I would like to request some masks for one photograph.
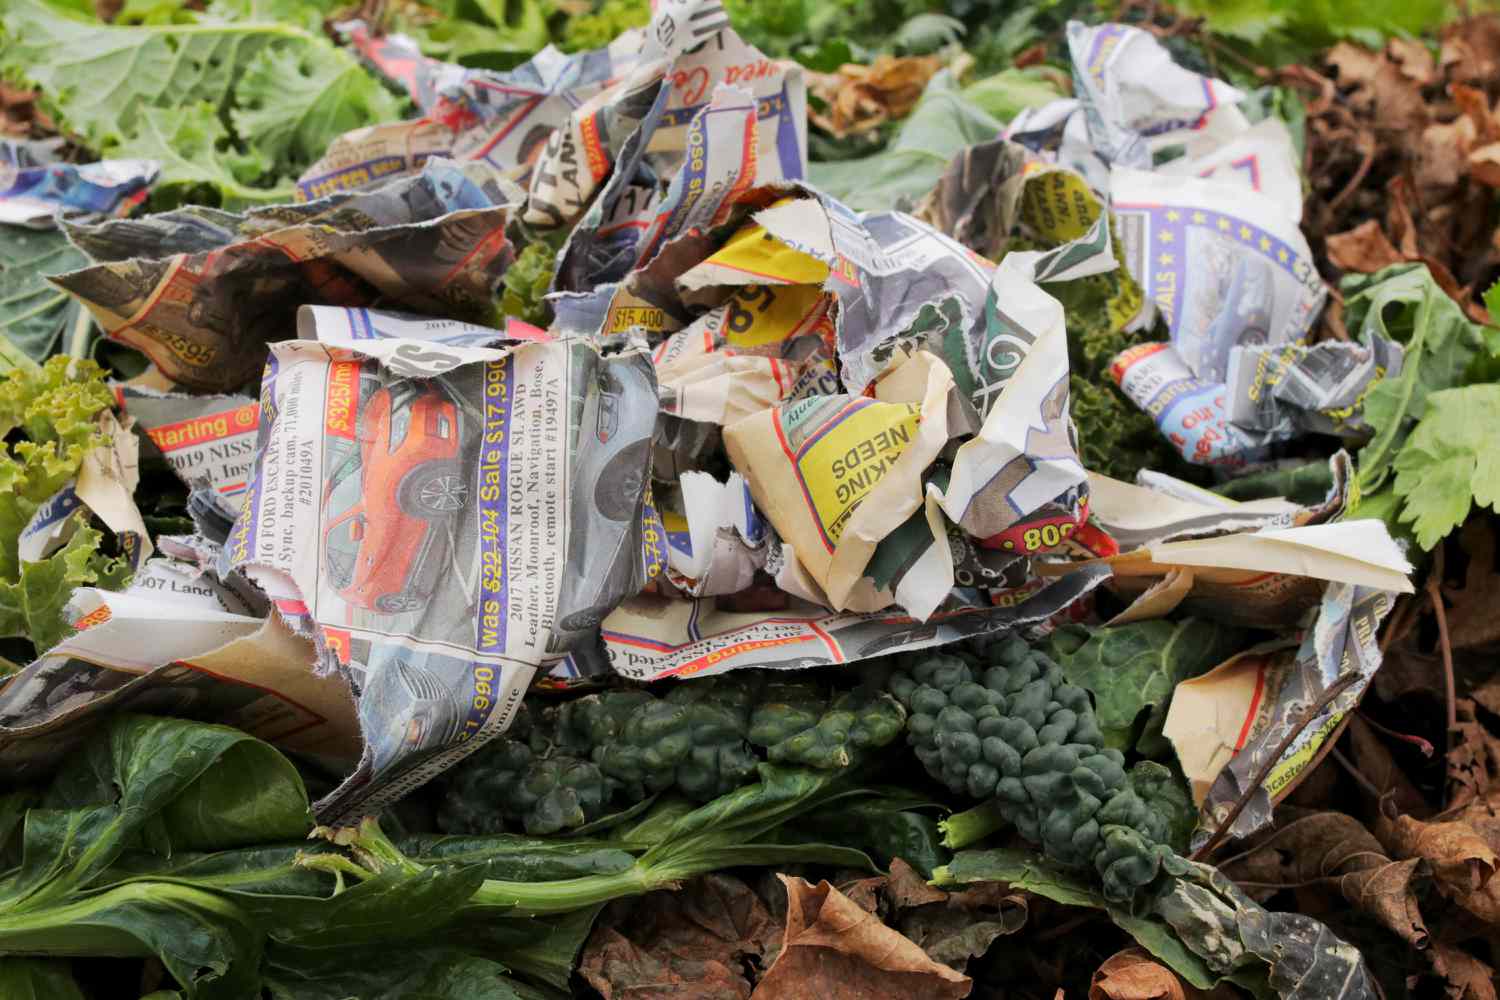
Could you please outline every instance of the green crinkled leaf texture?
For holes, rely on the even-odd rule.
[[[948,865],[934,872],[934,884],[949,888],[971,883],[997,881],[1066,905],[1104,910],[1116,925],[1129,934],[1144,948],[1193,986],[1205,990],[1213,988],[1220,978],[1208,964],[1184,944],[1169,924],[1148,916],[1137,916],[1110,903],[1099,891],[1076,873],[1065,871],[1028,852],[1012,849],[960,851]]]
[[[87,258],[70,244],[65,234],[55,230],[34,230],[16,226],[0,226],[0,336],[0,371],[23,365],[25,357],[39,364],[52,354],[64,332],[73,322],[80,307],[72,298],[46,281],[45,276],[75,269],[87,263]]]
[[[318,32],[319,12],[310,4],[279,0],[220,3],[188,22],[117,26],[75,18],[38,0],[8,0],[1,17],[0,72],[34,83],[59,121],[102,156],[159,158],[165,163],[158,188],[214,183],[229,201],[267,200],[247,194],[248,184],[272,189],[322,154],[331,140],[349,128],[398,117],[399,101],[385,92],[350,53],[336,47]],[[228,121],[235,135],[213,134],[197,107]],[[161,157],[161,149],[190,138],[190,144],[173,156]],[[172,117],[193,116],[191,134],[182,131]],[[211,168],[198,161],[209,148],[217,151]],[[255,151],[231,157],[229,149]]]
[[[1414,421],[1422,419],[1429,394],[1462,384],[1468,368],[1485,347],[1481,329],[1467,319],[1460,307],[1439,287],[1423,264],[1400,264],[1370,275],[1348,276],[1343,283],[1346,325],[1366,340],[1375,335],[1398,341],[1406,348],[1401,374],[1378,380],[1367,393],[1364,413],[1375,434],[1358,455],[1360,491],[1374,492],[1390,474],[1396,456]]]
[[[57,643],[71,630],[62,611],[76,587],[86,585],[116,588],[123,585],[128,573],[124,561],[99,553],[103,533],[87,525],[83,512],[77,513],[61,548],[36,562],[22,562],[19,549],[20,534],[40,507],[76,478],[88,452],[103,443],[98,416],[113,403],[101,369],[92,362],[57,356],[39,368],[15,369],[0,381],[0,436],[14,438],[0,454],[0,537],[6,540],[0,547],[0,635],[28,637],[40,652]]]
[[[257,187],[248,182],[269,172],[270,160],[258,150],[242,153],[231,147],[230,137],[211,102],[200,102],[172,110],[144,109],[123,146],[131,156],[155,160],[163,165],[155,196],[167,203],[198,187],[217,188],[221,203],[229,207],[290,200],[295,187],[289,182],[271,187]]]
[[[1396,457],[1394,491],[1402,499],[1401,520],[1412,524],[1418,544],[1429,550],[1466,519],[1473,504],[1493,509],[1500,496],[1500,440],[1494,432],[1500,417],[1500,385],[1488,384],[1437,391],[1428,397],[1425,412]]]
[[[102,533],[86,525],[79,525],[62,549],[41,560],[20,562],[17,579],[0,579],[0,635],[29,638],[39,653],[49,649],[73,632],[64,610],[75,589],[81,586],[101,586],[107,589],[118,589],[129,575],[123,559],[101,555],[98,551]]]
[[[238,84],[230,119],[241,142],[278,165],[309,164],[324,154],[331,138],[369,123],[398,118],[401,103],[352,58],[331,59],[316,46],[297,46],[267,46],[250,59]]]
[[[1170,748],[1161,733],[1169,700],[1177,683],[1204,672],[1239,650],[1244,633],[1239,629],[1190,618],[1175,622],[1156,620],[1087,630],[1074,626],[1060,631],[1088,636],[1085,642],[1069,651],[1058,646],[1070,637],[1065,634],[1052,639],[1055,655],[1069,681],[1086,688],[1094,695],[1096,716],[1107,747],[1128,751],[1136,741],[1136,724],[1143,711],[1149,713],[1138,741],[1141,752],[1153,757]]]

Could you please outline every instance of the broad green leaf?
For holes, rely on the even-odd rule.
[[[1066,91],[1058,72],[1044,67],[1016,68],[1012,67],[978,80],[962,88],[960,96],[1000,122],[1008,122],[1023,110],[1044,105],[1065,95]]]
[[[1406,346],[1403,366],[1399,376],[1382,378],[1369,389],[1365,402],[1365,416],[1375,433],[1358,455],[1360,490],[1373,492],[1385,481],[1411,425],[1422,418],[1428,395],[1461,384],[1468,367],[1485,346],[1480,328],[1468,320],[1458,305],[1437,285],[1423,264],[1402,264],[1368,275],[1349,276],[1343,283],[1346,325],[1363,338],[1379,334]]]
[[[62,232],[55,230],[35,230],[14,226],[0,226],[0,331],[11,350],[0,347],[0,371],[27,364],[24,358],[39,364],[53,353],[64,331],[71,326],[79,308],[71,297],[46,281],[44,276],[72,270],[87,263],[87,258],[72,246]],[[14,357],[17,350],[23,358]]]
[[[606,841],[528,837],[508,835],[473,836],[443,836],[422,835],[399,840],[399,847],[403,854],[421,864],[450,863],[480,864],[484,869],[486,877],[511,881],[537,882],[624,871],[635,863],[634,855]]]
[[[1401,520],[1412,524],[1418,544],[1428,551],[1466,520],[1473,504],[1493,509],[1500,498],[1500,441],[1494,432],[1500,417],[1500,385],[1488,384],[1437,391],[1428,396],[1424,414],[1396,456],[1394,493],[1402,499]]]
[[[503,69],[530,57],[549,42],[546,6],[538,0],[442,0],[422,7],[414,5],[396,9],[392,26],[414,39],[424,54],[448,62]],[[564,27],[564,36],[571,39],[581,30],[592,38],[594,34],[576,26],[593,18],[615,23],[606,10],[595,14],[584,14],[569,18]],[[584,44],[582,48],[597,48],[609,43],[620,31],[615,30],[597,44]],[[649,18],[649,7],[640,3],[641,13],[636,20],[643,25]]]
[[[855,209],[880,211],[909,206],[933,188],[952,158],[964,147],[998,137],[1003,124],[955,88],[950,74],[943,70],[932,78],[917,105],[885,151],[858,159],[809,164],[809,178],[814,185]]]
[[[396,117],[399,106],[348,52],[335,47],[321,33],[319,8],[292,0],[241,0],[219,4],[187,23],[116,25],[74,19],[38,0],[8,0],[3,16],[4,40],[0,47],[0,72],[28,80],[43,92],[48,108],[101,156],[160,158],[164,164],[159,186],[168,189],[204,183],[216,184],[230,201],[268,200],[285,192],[255,194],[255,186],[272,189],[320,156],[334,137],[350,128]],[[211,117],[229,121],[238,134],[227,135],[207,124]],[[231,155],[231,147],[250,151]]]
[[[300,957],[290,961],[272,953],[267,962],[266,983],[271,1000],[441,1000],[522,1000],[522,995],[505,975],[507,969],[496,961],[450,948],[438,946],[422,948],[348,949],[313,961]]]
[[[1141,752],[1152,757],[1163,753],[1171,746],[1160,734],[1171,695],[1178,683],[1206,671],[1241,649],[1244,633],[1239,629],[1190,618],[1175,622],[1156,620],[1099,628],[1066,627],[1049,642],[1069,681],[1086,688],[1094,695],[1097,718],[1106,746],[1127,751],[1138,742]],[[1145,712],[1144,728],[1137,739],[1136,724]]]
[[[1496,281],[1483,294],[1483,303],[1486,309],[1490,314],[1492,323],[1500,323],[1500,281]]]
[[[186,866],[179,863],[175,881],[151,880],[142,846],[163,860],[172,849],[296,838],[311,825],[306,796],[294,767],[274,749],[233,728],[174,719],[124,715],[113,718],[65,762],[41,800],[26,816],[21,863],[0,880],[0,952],[159,958],[191,998],[251,996],[257,982],[264,931],[232,891],[208,891],[181,876]],[[209,823],[209,809],[222,814],[221,822]]]
[[[315,46],[267,46],[249,60],[237,87],[235,105],[229,116],[242,143],[277,164],[308,164],[322,156],[332,138],[368,123],[399,118],[400,102],[346,53],[336,60]]]
[[[229,146],[229,137],[212,105],[207,102],[199,102],[175,110],[143,109],[132,133],[122,141],[121,149],[129,156],[156,160],[164,165],[154,195],[169,203],[199,187],[218,189],[223,206],[227,208],[290,200],[294,193],[294,185],[289,182],[272,187],[255,187],[242,180],[263,175],[269,168],[269,160],[257,152],[239,153]]]
[[[263,941],[261,931],[244,911],[222,896],[186,886],[164,883],[136,882],[100,892],[29,908],[0,906],[0,951],[62,956],[157,957],[193,1000],[234,1000],[251,996],[259,981],[259,967]]]
[[[303,963],[350,948],[394,942],[442,927],[460,913],[485,879],[482,866],[467,865],[438,865],[411,871],[391,867],[326,899],[298,897],[262,900],[269,936],[282,960]]]
[[[311,826],[306,794],[293,766],[275,749],[234,728],[167,718],[124,715],[115,717],[76,754],[71,755],[25,823],[23,866],[8,881],[11,892],[26,887],[25,901],[52,900],[87,886],[110,867],[126,848],[137,846],[147,834],[158,853],[299,837]],[[214,830],[201,820],[203,804],[223,800],[230,790],[244,801]]]
[[[598,904],[551,917],[505,918],[468,922],[461,939],[469,951],[498,957],[509,968],[571,994],[570,981],[576,961],[604,904]]]
[[[851,803],[837,802],[828,804],[810,813],[798,823],[798,829],[866,850],[885,868],[893,858],[900,857],[927,878],[935,868],[948,860],[951,854],[942,845],[937,820],[930,814],[915,810],[910,799],[881,796],[865,798]]]
[[[1206,963],[1182,943],[1171,927],[1161,920],[1131,914],[1109,903],[1096,889],[1077,874],[1059,869],[1035,855],[1015,849],[958,852],[951,863],[935,872],[934,883],[943,887],[956,887],[971,883],[997,881],[1066,905],[1088,907],[1104,911],[1116,925],[1129,934],[1144,948],[1198,989],[1212,989],[1220,979]]]
[[[0,996],[10,1000],[85,1000],[85,996],[74,979],[69,964],[63,960],[14,956],[2,956],[0,960]]]

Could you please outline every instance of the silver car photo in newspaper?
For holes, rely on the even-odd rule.
[[[586,397],[580,420],[572,485],[570,523],[572,530],[562,584],[555,632],[562,648],[570,648],[583,636],[593,631],[620,600],[637,592],[646,580],[641,543],[641,522],[650,470],[657,401],[655,382],[649,361],[640,356],[601,360],[595,369],[595,385]]]

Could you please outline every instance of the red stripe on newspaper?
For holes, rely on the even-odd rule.
[[[157,426],[147,429],[146,433],[163,453],[215,441],[255,429],[259,419],[259,403],[249,403],[233,409],[209,415]]]
[[[1257,666],[1256,681],[1255,689],[1248,709],[1234,748],[1236,754],[1244,747],[1253,726],[1264,693],[1266,669],[1266,662],[1263,658]]]

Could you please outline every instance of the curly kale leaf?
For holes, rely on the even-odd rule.
[[[206,105],[233,133],[209,133],[207,144],[217,155],[200,163],[198,156],[167,158],[158,187],[170,189],[210,182],[226,202],[274,201],[289,193],[283,184],[322,154],[331,140],[351,128],[399,117],[400,103],[347,52],[335,47],[319,32],[320,11],[299,2],[225,3],[191,15],[191,22],[121,26],[77,19],[39,0],[12,0],[0,16],[5,38],[0,44],[0,72],[29,81],[43,93],[47,107],[61,123],[103,157],[159,158],[162,140],[173,138],[172,119]],[[255,150],[250,158],[232,151]],[[199,114],[198,131],[208,128]]]

